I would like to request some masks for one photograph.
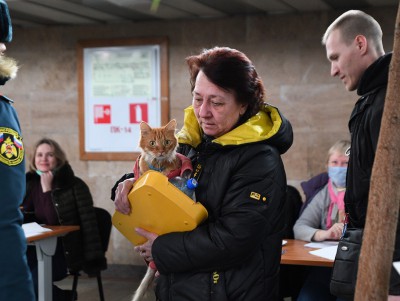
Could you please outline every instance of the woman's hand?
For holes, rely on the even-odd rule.
[[[147,240],[145,243],[139,246],[134,247],[134,251],[138,252],[145,260],[149,262],[153,260],[152,255],[152,246],[154,241],[158,236],[157,234],[150,232],[147,231],[141,228],[136,228],[135,231],[141,236],[145,237]]]
[[[313,241],[317,241],[334,240],[339,240],[342,234],[343,229],[344,225],[343,223],[335,223],[330,229],[326,230],[320,230],[316,231],[313,237]]]
[[[50,171],[49,171],[41,174],[40,178],[42,189],[44,193],[50,191],[51,191],[52,186],[52,182],[54,177],[53,173]]]
[[[131,178],[123,181],[124,182],[119,183],[115,192],[115,206],[116,210],[124,214],[128,214],[132,211],[131,210],[130,204],[128,198],[128,194],[130,191],[132,187],[135,180]]]

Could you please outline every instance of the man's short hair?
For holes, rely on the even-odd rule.
[[[335,30],[339,30],[344,43],[348,45],[352,42],[357,35],[361,35],[365,36],[368,41],[373,43],[374,46],[379,50],[383,49],[382,42],[382,31],[380,26],[378,22],[371,16],[359,10],[349,10],[338,17],[327,29],[322,39],[322,44],[325,45],[328,38],[331,33]]]

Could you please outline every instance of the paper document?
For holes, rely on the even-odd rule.
[[[337,245],[335,246],[327,247],[312,251],[309,252],[310,254],[325,258],[333,261],[335,258],[337,251],[338,246]]]
[[[45,228],[41,226],[37,223],[35,222],[33,222],[29,223],[21,224],[24,231],[25,235],[26,238],[40,234],[45,232],[52,231],[51,229]]]
[[[400,274],[400,261],[395,261],[397,262],[393,262],[393,265],[396,271]]]
[[[333,246],[337,246],[338,245],[338,241],[323,241],[321,242],[311,242],[307,244],[303,245],[306,247],[313,248],[324,248]]]

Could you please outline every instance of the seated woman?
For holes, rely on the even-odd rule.
[[[31,159],[29,171],[26,175],[27,187],[26,194],[23,204],[23,209],[25,213],[25,222],[35,221],[41,224],[52,225],[80,225],[80,231],[73,232],[63,237],[58,238],[56,251],[52,259],[53,281],[59,281],[66,277],[68,271],[75,272],[82,270],[91,275],[106,268],[106,259],[102,249],[99,231],[92,199],[88,186],[80,179],[76,177],[67,160],[64,152],[56,141],[45,138],[37,142]],[[35,286],[36,296],[38,281],[38,268],[35,247],[29,246],[27,251],[28,263],[30,267]],[[72,290],[62,290],[53,284],[53,301],[72,300]]]
[[[328,169],[328,178],[327,182],[315,195],[303,211],[293,227],[295,239],[311,241],[339,240],[343,231],[344,211],[344,198],[348,157],[345,152],[350,146],[350,142],[346,140],[340,140],[329,149],[327,165]],[[311,268],[298,297],[297,301],[308,300],[308,301],[317,300],[336,300],[336,297],[330,294],[329,285],[330,282],[331,268],[314,267],[316,268]]]

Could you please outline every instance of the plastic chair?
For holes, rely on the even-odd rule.
[[[94,207],[98,224],[102,247],[105,254],[107,251],[111,232],[112,224],[111,217],[110,213],[106,210],[102,208]],[[102,284],[101,272],[99,271],[93,276],[96,276],[98,284],[99,295],[101,301],[104,301],[103,285]],[[79,272],[75,273],[74,272],[74,276],[72,290],[72,298],[77,295],[76,291],[77,289],[78,281],[80,274]]]

